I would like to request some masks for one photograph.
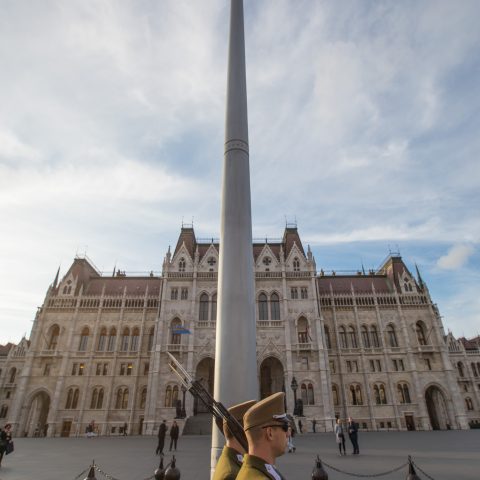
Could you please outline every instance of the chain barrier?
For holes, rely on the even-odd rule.
[[[432,480],[436,480],[431,476],[429,475],[412,460],[412,464],[425,476],[429,479]]]
[[[322,464],[334,471],[351,476],[363,478],[371,478],[383,476],[387,475],[402,469],[408,466],[408,462],[403,463],[403,464],[388,471],[374,474],[359,474],[345,471],[335,467],[329,464],[322,460]]]
[[[95,470],[105,477],[108,480],[120,480],[115,477],[112,476],[105,472],[101,469],[95,464],[93,465],[95,469]]]

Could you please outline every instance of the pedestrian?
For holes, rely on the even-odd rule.
[[[350,416],[348,419],[348,426],[347,426],[349,437],[353,447],[353,454],[359,454],[358,435],[358,425]]]
[[[299,418],[298,425],[300,433],[301,434],[303,434],[303,425],[301,420]]]
[[[295,429],[292,427],[291,426],[290,434],[288,437],[287,446],[289,454],[290,453],[295,453],[296,449],[296,448],[293,442],[293,439],[295,435]]]
[[[226,443],[217,462],[213,478],[213,480],[235,480],[242,465],[243,456],[247,453],[242,446],[234,436],[228,427],[225,421],[223,423],[223,432],[225,437]],[[257,402],[254,399],[234,406],[228,409],[229,413],[243,426],[243,417],[247,410]]]
[[[236,480],[250,480],[267,479],[286,480],[275,467],[275,459],[285,453],[290,429],[290,423],[286,416],[284,403],[285,393],[278,392],[262,400],[251,407],[245,414],[243,420],[249,448],[248,453],[244,456],[242,465]]]
[[[158,454],[163,455],[163,451],[164,447],[166,433],[167,429],[166,420],[163,420],[159,428],[158,435],[158,443],[156,451],[157,456]]]
[[[171,451],[173,445],[173,447],[176,452],[177,448],[177,443],[179,435],[179,428],[175,420],[174,420],[171,428],[170,429],[170,438],[171,438],[169,451]]]
[[[313,433],[316,433],[316,423],[317,423],[316,419],[313,419],[312,422]]]
[[[123,436],[127,436],[127,430],[128,426],[126,422],[125,421],[123,428]],[[92,431],[93,433],[93,429],[92,427]]]
[[[336,442],[337,442],[339,449],[340,455],[342,455],[342,446],[343,448],[343,455],[346,455],[345,442],[345,434],[341,419],[337,419],[337,423],[335,427]]]
[[[0,468],[3,458],[4,454],[8,454],[7,455],[13,451],[13,444],[11,430],[11,424],[6,424],[3,430],[0,427]]]

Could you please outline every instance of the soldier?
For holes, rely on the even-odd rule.
[[[213,478],[213,480],[235,480],[242,465],[243,456],[246,452],[241,445],[232,434],[225,421],[223,423],[223,430],[226,440],[226,444],[218,460]],[[231,407],[229,411],[232,416],[236,418],[243,427],[243,416],[248,409],[256,403],[254,399]]]
[[[279,392],[264,399],[252,406],[245,414],[243,419],[245,431],[249,446],[248,454],[244,456],[243,463],[236,480],[256,480],[260,479],[281,480],[286,480],[275,467],[275,459],[285,453],[290,425],[285,413],[284,400],[285,393]]]

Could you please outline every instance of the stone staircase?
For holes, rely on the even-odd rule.
[[[212,415],[209,413],[200,413],[193,416],[188,417],[185,424],[183,431],[183,435],[211,435],[212,429]]]

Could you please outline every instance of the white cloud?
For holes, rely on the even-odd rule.
[[[462,268],[466,263],[469,258],[475,251],[474,247],[471,245],[458,244],[451,247],[447,254],[439,258],[437,262],[437,266],[442,269],[451,270],[456,270]]]

